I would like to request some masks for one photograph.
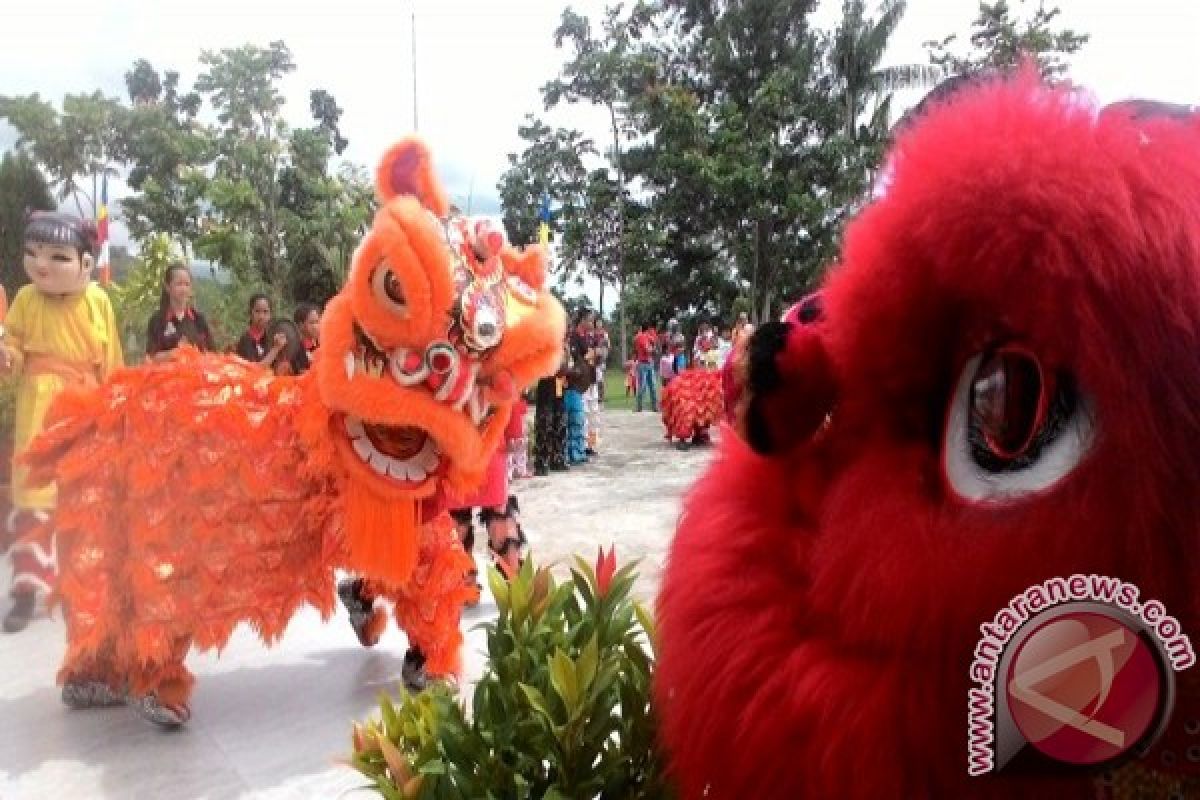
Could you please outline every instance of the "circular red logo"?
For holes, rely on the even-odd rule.
[[[1036,626],[1020,645],[1010,662],[1005,685],[1011,717],[1024,739],[1043,754],[1058,761],[1080,765],[1094,765],[1114,759],[1136,747],[1158,720],[1164,694],[1161,666],[1150,645],[1132,629],[1114,617],[1088,610],[1063,614]]]

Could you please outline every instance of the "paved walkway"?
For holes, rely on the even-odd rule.
[[[219,659],[213,654],[193,654],[188,663],[198,677],[192,720],[184,731],[164,735],[123,709],[69,713],[60,703],[53,677],[64,649],[61,620],[40,620],[19,636],[0,635],[0,799],[43,800],[50,797],[278,800],[372,796],[351,791],[362,783],[354,772],[335,763],[349,748],[350,721],[372,714],[378,692],[397,686],[405,642],[393,626],[375,650],[360,649],[342,612],[325,625],[312,612],[299,614],[278,646],[266,650],[250,632],[239,630]],[[644,559],[637,594],[650,600],[656,588],[682,495],[709,457],[708,451],[678,452],[664,442],[658,414],[616,411],[606,414],[602,456],[586,467],[517,484],[526,532],[538,560],[565,567],[574,553],[593,559],[597,545],[615,543],[619,560]],[[467,678],[478,677],[483,667],[481,631],[468,633]],[[465,629],[495,616],[495,604],[488,598],[464,617]],[[7,597],[7,566],[0,587]]]

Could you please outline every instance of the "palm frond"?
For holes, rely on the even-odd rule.
[[[893,66],[879,69],[872,73],[870,82],[875,91],[884,92],[890,92],[902,89],[931,87],[944,77],[944,71],[937,66],[925,64],[907,64]]]

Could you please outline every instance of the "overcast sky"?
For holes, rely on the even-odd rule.
[[[341,128],[351,143],[345,158],[370,165],[386,145],[413,128],[413,75],[410,66],[412,15],[416,17],[419,132],[432,143],[440,171],[455,199],[465,204],[470,193],[475,213],[497,212],[496,181],[506,165],[506,154],[521,147],[515,130],[526,112],[542,112],[539,87],[555,75],[564,55],[554,47],[552,34],[565,3],[558,0],[125,0],[2,0],[6,35],[0,51],[0,94],[40,93],[57,101],[65,93],[100,89],[124,97],[123,75],[135,58],[147,58],[160,69],[178,69],[186,87],[195,78],[200,51],[284,39],[298,67],[283,83],[292,125],[309,125],[307,94],[312,87],[330,90],[345,110]],[[1200,42],[1200,3],[1190,0],[1059,0],[1063,23],[1091,34],[1093,38],[1073,63],[1072,75],[1105,101],[1136,95],[1187,103],[1200,103],[1200,82],[1194,49]],[[925,62],[921,42],[956,32],[965,39],[977,5],[973,0],[913,0],[885,61],[889,63]],[[581,128],[603,141],[605,118],[594,110],[574,107],[553,114],[552,121]],[[596,17],[605,0],[576,0],[570,5]],[[841,0],[827,0],[818,18],[831,25]],[[12,130],[0,130],[0,149],[12,143]]]

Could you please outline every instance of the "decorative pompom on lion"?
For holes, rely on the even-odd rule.
[[[268,644],[280,636],[296,610],[307,602],[327,617],[335,607],[334,568],[354,570],[395,605],[395,617],[431,675],[449,675],[459,668],[460,610],[477,590],[466,577],[473,564],[456,537],[442,498],[473,489],[502,440],[511,409],[520,391],[558,366],[565,323],[562,307],[544,290],[545,257],[540,248],[517,252],[489,227],[453,217],[422,143],[406,139],[389,150],[375,174],[381,207],[354,258],[347,286],[329,303],[313,370],[298,378],[280,378],[231,357],[184,352],[177,361],[122,371],[97,390],[68,393],[54,407],[45,434],[33,444],[26,460],[42,480],[58,482],[60,504],[51,522],[57,532],[68,649],[59,677],[65,703],[75,707],[129,702],[155,723],[175,726],[187,720],[193,678],[183,662],[190,647],[220,648],[240,622],[250,623]]]

